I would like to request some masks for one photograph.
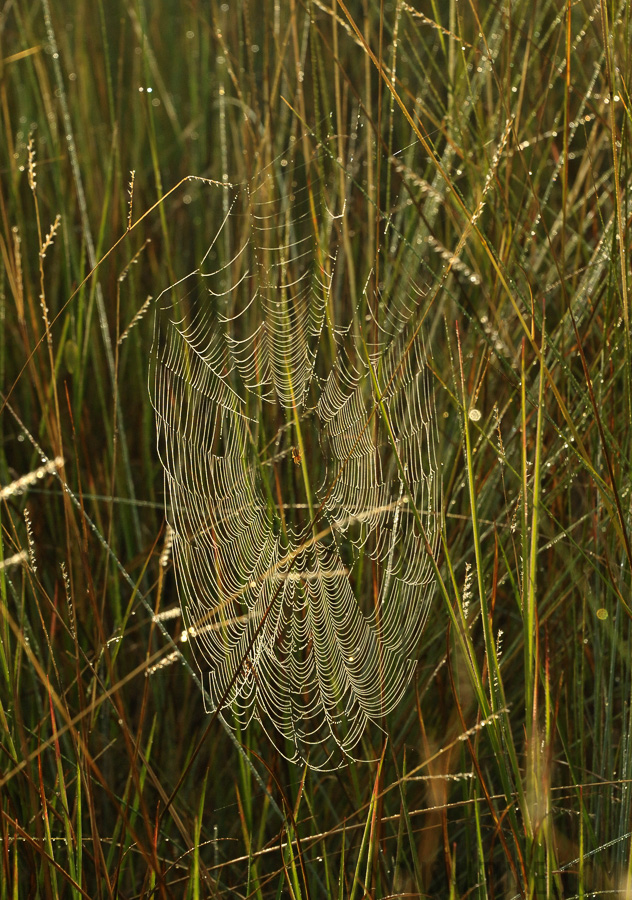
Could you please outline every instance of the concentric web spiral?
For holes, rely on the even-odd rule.
[[[185,623],[212,704],[244,729],[254,716],[286,757],[326,768],[353,756],[368,723],[378,724],[398,703],[410,678],[434,584],[428,548],[437,549],[440,482],[438,473],[436,414],[420,324],[423,298],[401,264],[378,288],[366,289],[355,303],[345,298],[346,280],[336,272],[343,212],[336,214],[323,165],[301,166],[288,159],[278,161],[252,184],[232,192],[226,218],[192,285],[186,279],[162,294],[157,306],[150,381],[173,540],[174,567]]]

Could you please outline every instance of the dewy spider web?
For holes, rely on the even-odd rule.
[[[345,282],[334,275],[341,216],[333,216],[324,156],[301,167],[292,159],[278,160],[251,184],[234,192],[230,211],[195,277],[202,292],[188,291],[185,279],[162,294],[157,304],[150,383],[174,543],[174,567],[185,623],[213,705],[218,704],[233,681],[224,705],[242,729],[255,717],[284,755],[325,768],[352,756],[369,721],[377,724],[398,703],[414,669],[413,661],[434,584],[425,542],[409,508],[412,497],[431,547],[438,546],[440,485],[436,455],[437,429],[434,402],[419,323],[422,295],[407,277],[401,258],[380,289],[366,290],[355,308],[344,300]],[[405,487],[384,416],[377,404],[381,398],[406,478]],[[224,262],[214,270],[209,264],[223,256]]]

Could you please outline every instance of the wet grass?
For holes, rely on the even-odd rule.
[[[0,9],[0,242],[1,526],[0,611],[0,788],[2,872],[0,897],[490,897],[632,896],[630,546],[632,371],[630,344],[630,5],[601,3],[331,2],[80,2],[15,0]],[[433,603],[412,685],[385,727],[367,735],[360,754],[375,759],[328,774],[298,769],[279,756],[256,725],[237,733],[205,713],[196,665],[182,634],[164,514],[163,481],[147,384],[153,297],[198,266],[227,211],[223,182],[245,183],[298,140],[307,155],[333,138],[342,176],[331,192],[339,201],[351,183],[349,226],[340,236],[338,303],[354,310],[377,259],[386,273],[394,233],[416,252],[440,422],[444,517]],[[218,264],[230,259],[230,245],[216,247]]]

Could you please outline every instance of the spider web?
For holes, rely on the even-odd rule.
[[[438,474],[436,416],[419,317],[422,296],[400,266],[387,284],[365,292],[354,307],[344,297],[344,279],[335,275],[343,212],[332,215],[335,196],[321,159],[318,166],[279,159],[251,184],[233,192],[226,217],[200,269],[162,294],[157,303],[149,387],[156,416],[158,451],[164,470],[177,586],[185,622],[213,709],[220,705],[242,730],[255,717],[284,756],[324,769],[352,756],[369,722],[379,724],[400,700],[414,669],[414,658],[434,585],[425,539],[436,550],[439,531],[440,481]],[[410,501],[417,510],[425,534],[415,524]]]

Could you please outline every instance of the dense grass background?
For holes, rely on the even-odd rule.
[[[6,0],[0,9],[0,300],[2,546],[0,644],[0,897],[481,897],[632,897],[631,595],[630,98],[630,3],[395,0],[231,0],[221,3],[127,0]],[[439,407],[445,517],[436,591],[413,685],[382,733],[369,734],[359,753],[379,760],[324,774],[286,764],[255,727],[235,736],[219,719],[209,724],[179,616],[156,622],[151,612],[178,607],[164,527],[163,485],[146,382],[153,314],[146,300],[197,267],[224,216],[225,192],[198,179],[244,183],[297,140],[309,151],[331,135],[353,191],[353,218],[341,250],[344,291],[361,293],[378,253],[387,267],[392,229],[417,251]],[[172,636],[184,659],[172,665]]]

